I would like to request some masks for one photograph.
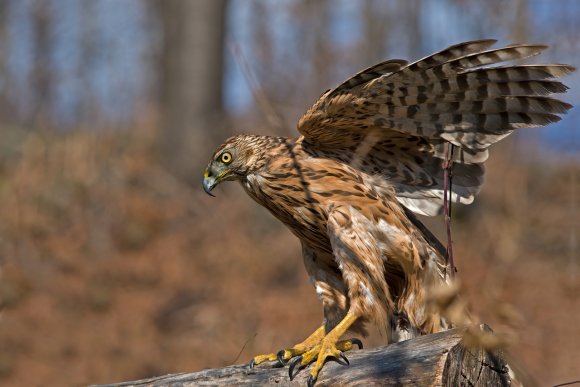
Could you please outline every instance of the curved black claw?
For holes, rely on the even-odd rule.
[[[358,349],[363,349],[363,345],[361,341],[362,340],[360,340],[356,338],[352,338],[353,339],[350,339],[351,342],[354,346],[355,344],[360,348]]]
[[[300,364],[303,358],[302,356],[298,356],[291,361],[289,368],[289,376],[290,380],[294,380],[292,379],[299,373],[302,368]],[[294,373],[294,369],[298,364],[299,366],[298,370],[295,375]]]
[[[350,365],[350,363],[349,361],[343,353],[340,353],[340,355],[338,358],[334,358],[335,361],[340,364],[344,366],[346,366]]]
[[[316,382],[316,379],[311,375],[310,374],[307,380],[307,386],[309,387],[313,387]]]
[[[281,351],[277,352],[277,357],[279,364],[280,367],[282,367],[286,365],[287,363],[287,361],[283,358],[285,351],[286,350],[279,350]]]
[[[249,364],[250,365],[248,365],[250,369],[254,368],[256,365],[255,359],[252,359]]]

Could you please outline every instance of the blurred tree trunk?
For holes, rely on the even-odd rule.
[[[170,172],[190,182],[200,180],[204,165],[219,140],[223,140],[224,132],[223,128],[222,87],[226,5],[227,0],[198,0],[194,1],[164,0],[157,3],[160,8],[163,36],[160,63],[160,100],[162,111],[162,131],[160,132],[159,147],[161,159]]]
[[[52,109],[51,102],[53,91],[53,78],[51,72],[52,65],[51,58],[52,43],[51,40],[52,24],[50,8],[52,3],[48,1],[37,1],[32,3],[32,17],[33,39],[35,45],[34,49],[32,81],[33,101],[33,111],[31,116],[32,120],[31,125],[36,129],[41,128],[45,128],[53,123],[52,118]]]
[[[315,86],[317,91],[324,91],[332,85],[333,81],[333,72],[331,67],[334,62],[333,54],[332,39],[329,40],[331,20],[331,10],[332,4],[327,0],[305,1],[306,9],[310,17],[309,21],[313,27],[312,33],[313,39],[313,56],[314,60],[313,67],[314,72],[312,82]]]
[[[407,25],[408,34],[405,38],[408,45],[408,53],[409,58],[419,58],[424,55],[428,47],[424,47],[424,43],[421,18],[424,7],[422,0],[409,0],[404,3],[406,7],[405,12],[407,16]]]
[[[386,54],[388,33],[392,20],[389,7],[379,0],[369,0],[362,3],[363,10],[362,12],[363,18],[364,44],[363,49],[365,60],[364,66],[370,66],[385,60],[387,56]]]
[[[89,123],[98,124],[99,116],[96,112],[98,104],[95,100],[91,79],[95,64],[99,62],[98,53],[97,30],[98,26],[94,16],[96,12],[96,2],[85,1],[81,3],[80,16],[79,16],[82,21],[80,35],[80,48],[81,54],[77,69],[78,77],[82,90],[77,101],[76,118],[76,122],[83,126]]]
[[[520,43],[527,41],[528,37],[528,25],[529,21],[528,8],[528,0],[517,0],[515,6],[515,20],[512,25],[512,29],[511,33],[513,42]]]
[[[0,83],[2,86],[0,89],[0,119],[4,122],[11,120],[14,118],[11,114],[12,109],[10,105],[11,103],[8,90],[10,90],[10,80],[7,74],[7,61],[9,49],[7,36],[8,24],[8,6],[7,2],[0,2]]]

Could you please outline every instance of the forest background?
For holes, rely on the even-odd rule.
[[[163,0],[1,0],[0,5],[0,384],[15,386],[104,383],[248,362],[253,355],[283,348],[304,338],[322,321],[321,308],[304,270],[298,240],[234,184],[223,185],[212,199],[201,190],[202,172],[214,149],[229,135],[243,132],[295,136],[297,119],[322,92],[363,68],[389,58],[417,59],[460,41],[494,37],[502,44],[529,42],[551,45],[535,62],[580,63],[580,2],[572,0],[409,0],[405,1],[291,0]],[[486,185],[473,206],[455,207],[453,223],[456,261],[465,294],[476,315],[510,340],[509,353],[543,386],[579,379],[580,317],[578,243],[578,183],[580,176],[580,112],[576,107],[561,122],[542,129],[524,129],[491,150]],[[564,80],[572,89],[562,98],[578,106],[580,100],[579,75],[575,73]],[[442,218],[424,220],[444,240]],[[385,338],[374,332],[366,341],[367,347],[384,343]],[[281,114],[283,125],[271,116],[271,109]]]

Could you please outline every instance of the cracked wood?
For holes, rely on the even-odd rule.
[[[342,366],[334,362],[329,362],[319,376],[316,386],[344,385],[421,386],[509,386],[516,381],[511,379],[508,367],[500,352],[490,352],[480,348],[466,348],[461,344],[462,333],[458,328],[447,331],[420,337],[406,341],[372,349],[348,352],[350,366]],[[244,385],[305,386],[309,369],[302,370],[291,382],[288,377],[288,368],[272,368],[269,364],[264,364],[250,370],[247,365],[237,365],[191,373],[183,373],[115,384],[101,385],[100,387],[135,387]]]

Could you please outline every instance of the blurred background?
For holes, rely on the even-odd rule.
[[[322,92],[363,68],[389,58],[415,59],[464,40],[495,37],[502,44],[525,42],[550,44],[550,49],[533,61],[578,64],[580,56],[580,2],[573,0],[409,0],[405,1],[293,0],[142,0],[0,0],[0,386],[55,386],[104,383],[248,362],[253,355],[280,349],[302,340],[321,323],[322,310],[307,280],[297,239],[235,184],[224,184],[212,199],[201,190],[202,171],[214,150],[229,135],[243,132],[296,136],[296,121]],[[543,386],[579,379],[580,311],[578,265],[580,152],[579,111],[576,107],[561,122],[542,129],[524,129],[492,149],[486,184],[474,206],[454,209],[454,242],[459,276],[472,309],[484,321],[509,338],[512,358]],[[572,89],[562,98],[579,106],[578,73],[564,80]],[[425,220],[444,241],[442,218]],[[384,343],[385,339],[374,332],[366,342],[367,347]],[[280,113],[283,123],[271,114],[272,110]]]

